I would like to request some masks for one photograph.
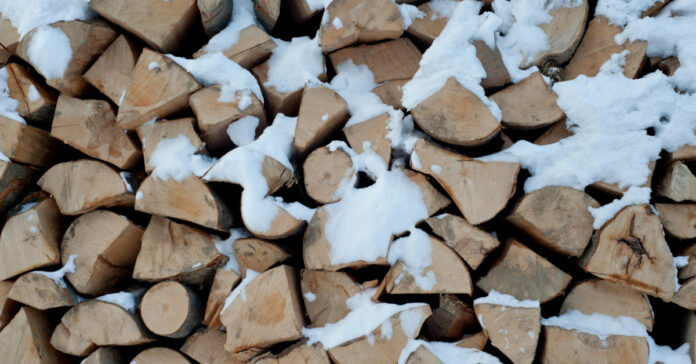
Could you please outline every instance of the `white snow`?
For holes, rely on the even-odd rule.
[[[401,14],[404,25],[404,29],[408,29],[415,19],[419,19],[425,17],[426,14],[418,9],[419,8],[415,6],[410,4],[396,4]]]
[[[224,303],[223,307],[220,313],[221,316],[231,303],[232,304],[240,295],[245,303],[247,299],[245,287],[254,280],[260,273],[250,269],[247,269],[245,278],[239,283],[226,299]]]
[[[433,164],[430,168],[434,173],[439,175],[442,171],[442,167],[440,165]]]
[[[491,290],[487,296],[475,299],[473,304],[489,304],[505,306],[511,307],[526,308],[540,308],[540,304],[539,301],[531,300],[523,300],[521,301],[510,295],[505,294],[498,292],[495,290]]]
[[[205,52],[209,53],[220,52],[224,51],[238,42],[240,33],[244,29],[252,25],[258,25],[254,11],[254,6],[252,0],[235,0],[232,5],[233,7],[230,23],[221,31],[210,39],[205,47],[203,48]]]
[[[142,200],[143,198],[143,192],[141,191],[137,191],[136,196],[136,200]]]
[[[321,119],[323,120],[321,121],[327,121],[329,116],[328,112],[327,114],[326,112],[325,114],[323,114]]]
[[[122,90],[121,96],[120,96],[118,104],[120,106],[122,103],[124,99],[126,94],[126,90]]]
[[[196,149],[185,135],[180,134],[175,138],[164,138],[159,141],[149,160],[149,164],[153,167],[152,176],[164,180],[172,178],[178,181],[182,181],[191,175],[201,176],[214,164],[215,159],[202,154],[198,154]]]
[[[247,115],[229,124],[226,131],[231,141],[238,146],[244,146],[253,142],[255,138],[257,128],[260,120],[255,116]]]
[[[64,278],[66,273],[74,273],[76,268],[74,261],[78,256],[73,254],[72,256],[71,254],[63,267],[56,271],[51,272],[41,271],[33,271],[33,273],[37,273],[48,277],[53,280],[62,287],[67,287],[67,285]]]
[[[443,364],[502,364],[496,357],[485,352],[474,349],[464,348],[458,347],[455,343],[439,342],[429,342],[421,340],[409,340],[407,344],[402,350],[397,363],[402,364],[406,363],[410,355],[414,352],[421,346],[423,346],[436,356]]]
[[[608,19],[611,24],[622,26],[626,25],[629,21],[638,19],[643,11],[647,10],[657,2],[663,0],[598,0],[595,11],[595,16],[603,16]]]
[[[148,69],[151,70],[159,69],[159,65],[158,63],[153,61],[148,64]]]
[[[100,301],[112,303],[117,305],[121,307],[130,313],[135,314],[139,303],[142,296],[146,291],[145,287],[131,291],[123,291],[115,293],[108,294],[94,298]]]
[[[409,273],[414,279],[414,281],[418,287],[426,291],[431,290],[437,282],[437,278],[435,272],[430,268],[432,264],[432,247],[428,234],[418,228],[414,228],[409,231],[409,236],[397,239],[390,244],[388,255],[388,261],[392,266],[399,261],[403,262],[404,271],[400,274]]]
[[[10,160],[5,154],[0,151],[0,161],[3,161],[10,162]]]
[[[314,302],[316,299],[316,295],[312,292],[305,292],[304,295],[305,300],[308,302]]]
[[[39,100],[41,96],[35,86],[33,84],[31,85],[30,86],[27,95],[27,100],[30,102],[35,102]]]
[[[593,227],[595,229],[600,229],[605,223],[611,219],[622,209],[630,205],[645,204],[649,203],[651,190],[649,187],[641,187],[631,186],[623,195],[622,197],[600,207],[596,208],[589,206],[588,209],[594,218]]]
[[[399,319],[401,327],[405,335],[409,338],[415,338],[418,334],[418,330],[420,326],[423,321],[423,314],[421,310],[404,310],[399,313]]]
[[[428,3],[428,7],[433,11],[433,15],[430,20],[434,20],[438,18],[447,18],[451,17],[459,1],[451,0],[432,0]]]
[[[48,25],[44,25],[36,29],[33,34],[27,50],[30,61],[43,76],[47,79],[62,79],[72,58],[72,50],[70,40],[61,29]]]
[[[337,29],[341,29],[343,26],[343,24],[340,18],[339,17],[335,17],[333,21],[332,20],[332,25]]]
[[[268,62],[268,79],[263,85],[274,87],[278,92],[293,92],[303,88],[307,82],[320,82],[318,78],[325,70],[322,53],[319,44],[319,37],[311,38],[305,36],[294,38],[289,42],[278,39],[274,39],[276,46]]]
[[[34,201],[32,202],[28,202],[23,204],[19,206],[17,212],[14,214],[18,214],[16,215],[23,213],[27,211],[38,204],[38,202]],[[29,217],[28,217],[30,221],[33,220],[33,215],[29,215]]]
[[[420,162],[418,155],[414,150],[411,154],[410,161],[411,165],[416,169],[422,169],[422,165]]]
[[[20,39],[27,33],[33,29],[38,27],[60,21],[81,20],[85,20],[97,16],[89,7],[89,0],[31,0],[30,5],[25,1],[3,0],[0,3],[0,12],[3,18],[9,19],[20,35]]]
[[[230,230],[230,234],[228,238],[224,240],[216,236],[213,236],[213,241],[215,245],[217,250],[222,254],[226,255],[229,259],[223,268],[224,269],[230,271],[235,271],[236,273],[241,275],[241,272],[239,268],[239,265],[235,257],[233,245],[235,241],[243,238],[247,238],[251,236],[249,232],[242,228],[235,228]]]
[[[127,190],[127,192],[133,193],[134,189],[132,185],[129,181],[130,179],[134,178],[133,173],[129,172],[121,171],[123,172],[119,172],[119,174],[125,185]]]
[[[10,97],[8,82],[9,75],[7,69],[4,67],[0,69],[0,116],[5,117],[23,124],[26,124],[25,120],[17,113],[17,108],[20,102]]]

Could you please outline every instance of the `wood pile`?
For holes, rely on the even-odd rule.
[[[0,84],[0,192],[0,363],[178,364],[405,363],[646,363],[667,345],[696,362],[696,145],[686,145],[650,163],[650,203],[626,204],[599,226],[593,213],[632,191],[614,181],[590,181],[584,190],[555,184],[525,192],[523,186],[533,172],[520,162],[477,158],[508,149],[517,141],[540,147],[560,142],[576,133],[551,86],[556,82],[595,77],[617,52],[624,55],[623,76],[636,80],[653,71],[671,73],[680,66],[676,57],[647,59],[647,41],[615,42],[622,29],[596,13],[592,1],[552,10],[548,21],[538,26],[548,39],[547,49],[520,60],[519,68],[537,70],[518,80],[497,45],[476,38],[469,49],[486,72],[477,91],[455,76],[443,78],[440,86],[416,104],[406,102],[408,82],[421,76],[430,50],[449,29],[440,5],[457,1],[332,0],[90,0],[92,19],[59,21],[23,32],[0,11]],[[68,38],[71,54],[61,75],[46,71],[32,41],[56,30]],[[639,333],[596,333],[564,322],[575,316],[575,322],[605,320],[639,325]],[[374,81],[367,87],[354,85],[366,71]],[[490,12],[492,1],[463,0]],[[643,16],[657,15],[666,1],[660,1]],[[8,100],[15,100],[10,113],[2,109]],[[231,74],[225,83],[210,75]],[[424,14],[410,18],[403,10]]]

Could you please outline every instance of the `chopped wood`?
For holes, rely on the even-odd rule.
[[[325,143],[330,134],[342,128],[349,117],[348,106],[344,99],[334,91],[327,87],[322,85],[319,86],[307,85],[304,89],[299,108],[295,132],[294,145],[296,152],[301,155],[305,155],[321,144]]]
[[[542,338],[540,361],[545,364],[573,364],[606,362],[607,363],[647,363],[649,354],[648,344],[645,338],[634,336],[625,336],[617,335],[599,336],[574,330],[567,330],[561,327],[549,326],[544,326]]]
[[[329,54],[329,58],[335,70],[340,65],[347,61],[351,60],[355,65],[366,65],[372,73],[376,84],[394,80],[406,80],[411,79],[418,69],[421,57],[421,53],[415,45],[407,38],[400,38],[370,45],[362,45],[345,48]]]
[[[188,287],[176,281],[164,281],[150,287],[144,295],[140,303],[140,314],[146,327],[156,335],[174,338],[185,338],[201,323],[203,314],[202,302],[197,293]]]
[[[102,54],[83,76],[84,79],[112,101],[115,105],[120,105],[131,82],[131,78],[133,70],[142,50],[132,42],[129,38],[124,35],[120,35]]]
[[[424,324],[428,336],[434,340],[441,341],[451,341],[461,338],[465,331],[471,331],[479,326],[474,310],[470,304],[466,304],[452,294],[440,294],[438,307],[434,309],[431,316],[427,318]]]
[[[490,253],[498,247],[501,243],[496,238],[489,233],[478,228],[466,222],[466,220],[458,216],[449,214],[429,218],[425,220],[432,230],[434,234],[439,236],[452,247],[473,270],[476,270]]]
[[[225,332],[212,328],[206,328],[190,335],[181,347],[180,351],[198,362],[202,364],[214,364],[237,363],[243,362],[237,358],[241,355],[229,352],[224,349],[226,337]]]
[[[679,161],[670,164],[665,173],[664,176],[655,189],[655,193],[659,196],[666,197],[676,202],[689,201],[696,201],[696,178],[685,163]]]
[[[541,329],[541,311],[539,307],[512,307],[501,304],[481,303],[474,303],[474,308],[483,330],[490,339],[493,346],[497,348],[515,364],[531,364],[534,359]]]
[[[253,238],[244,238],[236,240],[233,244],[234,254],[235,258],[238,263],[240,272],[242,272],[242,276],[246,277],[246,271],[250,269],[256,272],[263,272],[289,258],[290,254],[286,250],[275,244],[261,239]]]
[[[672,302],[684,308],[691,310],[696,310],[696,278],[691,278],[680,286],[678,290],[671,299],[671,303]]]
[[[486,333],[482,331],[469,335],[466,335],[456,344],[458,347],[475,349],[479,350],[483,350],[488,341],[488,337]]]
[[[427,46],[431,45],[433,41],[437,38],[447,24],[448,18],[434,11],[430,5],[430,1],[425,2],[425,3],[418,5],[418,10],[424,13],[424,16],[413,19],[412,23],[406,30],[407,33],[419,42]]]
[[[690,203],[683,204],[667,203],[656,203],[654,206],[659,213],[659,217],[665,232],[670,236],[682,240],[696,238],[696,204]]]
[[[71,333],[67,327],[64,324],[60,323],[55,327],[50,340],[50,344],[57,350],[63,353],[76,356],[88,356],[97,349],[96,345],[93,343],[85,340],[78,336]]]
[[[227,270],[224,268],[218,268],[215,273],[207,300],[203,320],[203,324],[213,329],[218,329],[221,325],[219,318],[225,300],[229,295],[235,286],[240,282],[241,278],[239,274],[232,270]]]
[[[391,142],[387,136],[388,134],[389,114],[385,113],[362,122],[345,127],[343,131],[350,146],[356,153],[361,154],[365,151],[365,142],[370,142],[370,149],[378,155],[384,160],[386,165],[391,165]]]
[[[430,183],[425,175],[411,170],[409,169],[401,168],[402,172],[414,183],[420,188],[425,206],[429,216],[433,215],[437,212],[451,204],[451,200],[441,193]]]
[[[259,20],[266,30],[269,31],[273,30],[280,14],[281,6],[281,0],[253,0],[254,6],[254,11],[258,20]]]
[[[280,353],[274,355],[269,353],[253,359],[250,363],[257,364],[302,364],[306,363],[319,364],[330,364],[331,362],[327,353],[321,346],[320,344],[316,344],[309,346],[301,342],[287,348]]]
[[[63,315],[61,322],[71,333],[99,346],[129,346],[145,344],[155,340],[147,331],[138,316],[113,303],[96,300],[87,300],[71,308]]]
[[[543,127],[559,121],[564,118],[565,114],[556,104],[557,96],[545,82],[540,73],[536,72],[518,83],[510,86],[496,93],[491,96],[492,100],[499,106],[502,112],[502,123],[506,128],[519,129],[534,129]]]
[[[541,145],[547,145],[555,143],[574,134],[567,129],[565,120],[561,120],[553,124],[540,136],[534,141],[534,144]]]
[[[492,49],[483,41],[479,40],[474,40],[472,43],[476,50],[476,56],[481,63],[487,76],[481,80],[481,85],[484,89],[488,89],[502,87],[510,81],[510,76],[504,63],[499,49],[497,45]]]
[[[56,156],[53,151],[57,149],[58,143],[51,137],[49,133],[42,129],[20,123],[0,115],[0,152],[12,161],[27,164],[38,167],[45,168],[51,167]]]
[[[669,153],[669,160],[672,161],[688,161],[688,162],[696,160],[696,146],[687,144],[682,146],[673,152]]]
[[[5,49],[10,53],[15,53],[20,40],[20,36],[16,27],[13,25],[11,20],[0,14],[0,46]]]
[[[660,70],[668,76],[673,76],[674,74],[680,66],[680,63],[678,58],[672,56],[664,59],[658,62],[657,66],[659,70]]]
[[[11,289],[14,282],[10,281],[0,281],[0,331],[9,323],[21,306],[21,304],[9,298],[8,294]]]
[[[328,53],[345,47],[355,43],[371,43],[387,39],[398,39],[404,31],[404,25],[398,6],[391,0],[338,0],[330,3],[326,9],[328,15],[328,21],[322,23],[320,30],[320,44],[323,52]],[[339,22],[343,25],[337,28],[334,24]]]
[[[408,364],[444,364],[431,350],[420,344],[416,350],[411,353],[405,363]]]
[[[290,187],[296,183],[293,173],[294,172],[280,162],[271,157],[266,155],[262,163],[262,173],[268,187],[268,194],[272,194],[285,187]],[[215,179],[211,180],[215,182]]]
[[[304,22],[308,20],[323,10],[324,9],[314,9],[310,4],[310,0],[288,0],[283,3],[288,8],[287,10],[295,23],[300,23]]]
[[[121,364],[127,362],[123,353],[116,348],[112,347],[100,347],[81,362],[81,364]]]
[[[225,28],[231,20],[232,16],[233,2],[229,0],[197,0],[197,6],[199,10],[204,30],[208,36],[213,36]]]
[[[355,295],[361,292],[361,288],[347,273],[305,269],[301,273],[301,286],[304,302],[304,306],[311,323],[311,327],[319,327],[339,321],[347,315],[350,311],[346,304],[346,300]]]
[[[344,180],[349,181],[356,173],[352,160],[349,155],[339,148],[333,151],[326,147],[320,147],[311,152],[305,160],[303,164],[304,186],[307,193],[315,202],[322,204],[326,204],[338,201],[340,198],[336,195],[341,187]]]
[[[69,307],[79,303],[79,296],[73,291],[66,286],[43,274],[36,272],[28,272],[17,278],[8,294],[8,298],[39,310],[43,310],[60,307]]]
[[[621,188],[617,183],[596,182],[590,185],[590,187],[596,190],[618,198],[620,198],[628,189],[628,187]],[[639,187],[651,187],[652,182],[652,178],[656,164],[655,160],[648,163],[648,166],[650,170],[650,174],[644,184]]]
[[[0,160],[0,191],[4,191],[0,195],[0,216],[4,216],[6,212],[16,205],[28,192],[36,178],[37,171],[29,167],[19,164]]]
[[[162,139],[169,138],[175,138],[181,135],[185,136],[198,153],[206,154],[205,145],[194,128],[194,118],[189,117],[172,120],[163,120],[152,123],[146,123],[137,128],[137,132],[141,142],[145,168],[145,172],[151,173],[154,168],[149,162],[152,153],[156,150],[157,146]]]
[[[387,81],[376,86],[372,91],[372,93],[376,94],[381,100],[384,104],[391,106],[396,109],[405,109],[401,101],[403,92],[402,91],[403,86],[410,80],[406,79],[402,79],[400,80],[395,80]]]
[[[46,124],[50,119],[55,109],[57,97],[54,92],[48,87],[32,72],[27,68],[17,63],[11,63],[6,66],[8,74],[7,84],[10,97],[18,101],[17,109],[17,113],[25,119],[31,120],[41,124]]]
[[[101,162],[84,159],[57,164],[44,173],[37,183],[45,191],[51,194],[56,201],[61,213],[65,215],[79,215],[102,207],[125,206],[132,206],[135,199],[130,185],[111,167]]]
[[[678,276],[679,279],[688,279],[696,276],[696,244],[691,244],[686,247],[677,254],[675,255],[688,257],[688,264],[679,269]]]
[[[164,347],[154,347],[142,351],[132,359],[131,363],[146,364],[159,364],[163,363],[174,364],[191,364],[191,362],[182,354],[172,349]]]
[[[51,327],[50,319],[47,313],[28,307],[22,307],[19,311],[4,329],[0,333],[0,356],[4,362],[11,363],[63,364],[69,362],[68,357],[54,349],[50,342]]]
[[[254,67],[268,57],[276,46],[276,44],[264,30],[255,25],[251,25],[240,31],[238,41],[226,49],[222,51],[225,56],[231,60],[236,62],[241,66],[248,69]],[[204,48],[194,54],[195,59],[209,52]]]
[[[681,338],[691,346],[689,351],[691,362],[696,362],[696,350],[693,349],[696,342],[696,312],[690,311],[686,311],[684,320],[681,330]]]

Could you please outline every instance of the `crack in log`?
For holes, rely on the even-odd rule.
[[[637,256],[637,264],[634,265],[639,268],[642,263],[642,259],[644,255],[652,263],[654,262],[652,256],[651,258],[644,246],[641,238],[634,235],[634,232],[636,215],[633,215],[631,219],[628,237],[623,237],[617,240],[618,243],[623,243],[627,245],[632,251],[634,256]],[[631,264],[632,257],[633,256],[629,257],[625,267],[625,274],[628,275],[629,273],[629,268]]]

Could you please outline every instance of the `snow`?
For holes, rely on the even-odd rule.
[[[268,62],[268,80],[263,84],[266,86],[271,86],[280,92],[293,92],[303,88],[307,82],[320,82],[318,78],[325,70],[323,56],[319,43],[319,37],[311,38],[305,36],[294,38],[289,42],[278,39],[274,39],[276,46]]]
[[[40,99],[40,95],[38,91],[34,85],[32,85],[34,84],[30,85],[27,95],[27,100],[30,102],[35,102],[39,100]]]
[[[539,301],[531,300],[523,300],[521,301],[510,295],[505,294],[498,292],[495,290],[491,290],[486,297],[478,298],[474,300],[474,304],[488,304],[522,308],[540,308],[540,304]]]
[[[10,160],[5,154],[0,151],[0,161],[3,161],[10,162]]]
[[[18,207],[18,209],[15,214],[18,214],[16,215],[23,213],[27,211],[38,204],[39,203],[35,201],[33,202],[28,202],[23,204]],[[32,215],[30,215],[30,219],[33,219]]]
[[[125,97],[126,91],[127,90],[122,90],[121,96],[120,96],[118,104],[120,106],[122,103]]]
[[[121,171],[123,172],[119,172],[119,174],[125,185],[128,193],[133,193],[134,191],[133,185],[128,181],[134,179],[134,177],[133,173],[129,172],[125,172]]]
[[[314,293],[310,292],[305,292],[304,295],[306,301],[309,302],[313,302],[316,300],[316,296]]]
[[[451,0],[431,0],[428,4],[429,8],[433,11],[433,15],[436,18],[447,18],[451,17],[459,1]],[[434,18],[430,20],[435,20]]]
[[[245,287],[254,280],[260,273],[247,268],[245,277],[230,294],[225,301],[222,309],[220,315],[222,315],[227,308],[241,295],[244,302],[247,300]]]
[[[235,0],[232,5],[233,7],[230,23],[221,31],[210,39],[207,44],[203,49],[207,53],[221,52],[226,50],[237,43],[242,30],[252,25],[258,25],[254,11],[254,6],[252,0]]]
[[[153,61],[148,64],[148,69],[151,70],[159,69],[159,65],[158,63]]]
[[[112,303],[117,305],[121,307],[132,314],[136,314],[136,310],[138,306],[140,300],[142,296],[146,291],[145,287],[131,291],[123,291],[115,293],[108,294],[97,297],[96,296],[96,300]]]
[[[143,192],[141,191],[137,191],[136,196],[136,200],[142,200],[143,198]]]
[[[68,287],[64,278],[66,273],[74,273],[76,268],[74,261],[78,256],[73,254],[74,255],[70,255],[67,261],[63,267],[56,271],[51,272],[41,271],[32,271],[35,273],[43,275],[48,277],[53,280],[59,285],[64,288]]]
[[[153,167],[152,176],[163,180],[172,178],[178,181],[182,181],[191,175],[202,176],[214,163],[216,160],[205,155],[198,154],[196,149],[185,135],[180,134],[175,138],[164,138],[159,141],[149,160],[149,164]]]
[[[419,159],[418,155],[415,151],[411,153],[411,157],[410,162],[411,164],[414,168],[419,170],[422,169],[422,165]]]
[[[60,21],[83,20],[89,19],[97,16],[89,7],[89,0],[32,0],[29,7],[25,1],[3,0],[0,3],[0,14],[11,21],[13,27],[15,27],[21,38],[32,29]]]
[[[244,146],[253,142],[255,138],[257,128],[260,120],[255,116],[247,115],[229,124],[226,131],[231,141],[238,146]]]
[[[681,287],[681,286],[678,281],[678,269],[679,269],[688,265],[689,263],[689,256],[678,256],[673,258],[673,262],[675,273],[675,292],[678,292]]]
[[[321,10],[325,8],[330,4],[332,0],[304,0],[307,4],[310,9],[310,10],[314,11]]]
[[[72,50],[70,40],[61,29],[48,25],[44,25],[36,29],[33,34],[27,50],[29,60],[46,79],[62,79],[72,58]]]
[[[402,350],[397,363],[402,364],[406,363],[410,355],[414,352],[421,346],[423,346],[436,356],[443,364],[501,364],[501,362],[494,356],[479,350],[459,347],[454,343],[440,342],[429,342],[421,340],[409,340],[407,344]]]
[[[430,268],[432,264],[432,248],[430,238],[427,233],[419,229],[415,228],[410,230],[409,236],[398,239],[391,243],[388,253],[388,261],[392,266],[399,261],[403,262],[404,271],[400,274],[408,273],[413,277],[416,285],[421,289],[427,291],[431,290],[437,282],[437,278],[435,272]]]
[[[245,238],[251,237],[251,234],[243,228],[236,228],[230,230],[230,234],[228,238],[224,240],[218,237],[213,236],[213,242],[217,250],[222,254],[226,255],[229,259],[223,268],[224,269],[230,271],[235,271],[236,273],[241,275],[241,270],[240,272],[239,265],[234,254],[234,250],[233,246],[234,242],[240,239]]]
[[[442,167],[439,165],[434,165],[436,164],[432,165],[431,166],[430,168],[434,173],[439,175],[442,171]]]
[[[332,25],[337,29],[341,29],[343,26],[343,24],[340,18],[339,17],[335,17],[333,21],[332,20]]]
[[[419,8],[415,6],[410,4],[396,4],[401,14],[404,25],[404,29],[408,29],[415,19],[419,19],[425,17],[426,14],[418,9]]]
[[[632,205],[643,204],[649,203],[651,190],[649,187],[641,187],[631,186],[623,195],[620,199],[616,199],[609,203],[597,208],[590,206],[587,208],[594,218],[593,229],[600,229],[605,223],[611,219],[621,210],[625,207]]]
[[[23,124],[26,124],[25,120],[17,113],[17,108],[20,102],[10,97],[8,82],[9,75],[7,70],[8,69],[4,67],[0,69],[0,116],[16,121]]]
[[[321,121],[327,121],[329,116],[328,112],[327,114],[326,112],[325,114],[323,114],[321,119],[323,120]]]
[[[638,19],[643,11],[647,10],[657,2],[663,0],[598,0],[595,11],[595,16],[603,16],[608,19],[611,24],[622,26],[626,25],[629,21]]]
[[[424,320],[422,310],[406,310],[399,313],[399,319],[401,327],[405,335],[409,338],[414,338],[418,335],[421,324]]]

